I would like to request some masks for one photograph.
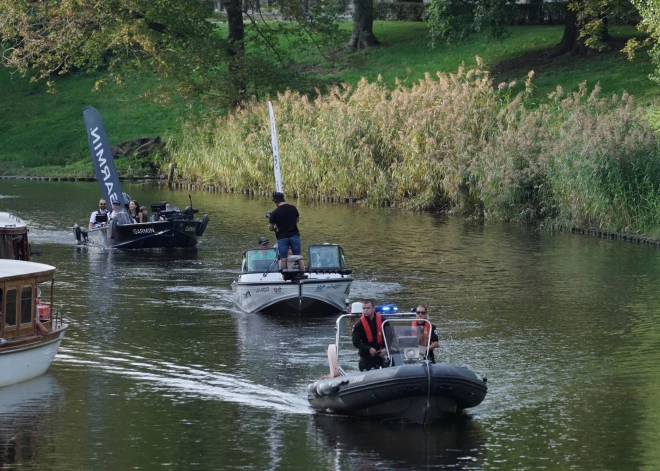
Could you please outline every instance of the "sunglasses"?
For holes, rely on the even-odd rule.
[[[425,315],[427,314],[426,311],[416,311],[416,314]]]

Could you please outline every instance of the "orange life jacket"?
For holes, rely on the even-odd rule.
[[[420,344],[426,346],[428,342],[428,337],[431,328],[429,323],[427,322],[421,322],[413,321],[412,326],[415,327],[419,326],[423,324],[424,325],[423,332],[423,333]],[[413,335],[417,335],[417,329],[413,329]]]
[[[376,339],[377,337],[377,343],[380,348],[383,344],[382,319],[380,314],[376,313],[375,315],[377,332]],[[367,340],[370,344],[375,340],[368,321],[363,314],[361,317],[361,322],[367,337]]]

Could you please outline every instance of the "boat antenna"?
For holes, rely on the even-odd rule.
[[[193,207],[192,203],[192,199],[190,194],[188,195],[189,197],[190,206],[191,208]]]

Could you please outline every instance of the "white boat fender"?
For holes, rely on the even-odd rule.
[[[329,344],[327,353],[330,371],[329,373],[329,377],[334,378],[340,376],[338,361],[338,356],[336,344]]]

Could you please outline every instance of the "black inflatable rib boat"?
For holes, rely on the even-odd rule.
[[[346,373],[339,365],[339,358],[347,356],[336,347],[340,344],[340,335],[349,330],[344,320],[359,321],[359,314],[345,314],[337,319],[337,343],[329,346],[328,355],[331,367],[331,377],[315,381],[308,386],[308,400],[316,410],[376,418],[382,421],[399,421],[426,424],[436,422],[465,409],[477,406],[483,401],[487,392],[486,380],[467,368],[443,364],[435,364],[427,359],[425,353],[430,343],[429,335],[425,345],[419,345],[424,327],[412,327],[410,315],[402,314],[384,316],[383,329],[389,329],[390,335],[385,334],[387,354],[386,362],[392,366],[368,371]],[[354,348],[351,353],[356,356]]]

